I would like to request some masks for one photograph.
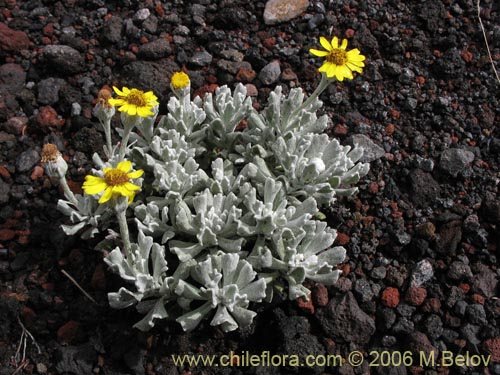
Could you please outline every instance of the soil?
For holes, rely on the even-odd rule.
[[[500,374],[500,301],[498,297],[500,201],[498,197],[500,150],[500,83],[493,70],[474,2],[461,0],[314,1],[296,18],[271,26],[263,21],[265,1],[222,0],[166,1],[0,0],[0,375],[23,374],[159,374]],[[108,306],[107,294],[120,288],[122,281],[107,270],[95,245],[100,239],[87,241],[65,236],[59,226],[66,220],[55,206],[62,193],[40,166],[40,149],[45,142],[56,143],[68,162],[70,187],[80,193],[82,180],[92,167],[91,154],[102,149],[103,135],[92,113],[99,89],[106,85],[131,86],[155,91],[161,102],[160,112],[166,114],[169,76],[181,67],[189,73],[194,93],[201,95],[223,85],[247,84],[257,109],[264,107],[268,93],[278,84],[286,91],[298,86],[310,94],[319,82],[319,60],[309,54],[309,48],[317,48],[320,35],[349,38],[349,48],[358,47],[367,58],[365,71],[353,80],[331,85],[322,96],[324,111],[332,118],[327,133],[345,144],[362,143],[372,167],[353,198],[339,200],[325,212],[329,224],[338,230],[337,244],[345,246],[348,254],[339,283],[332,287],[312,285],[312,302],[286,301],[263,307],[251,328],[226,334],[205,322],[193,332],[185,334],[177,323],[162,322],[146,334],[131,328],[141,318],[134,309],[114,310]],[[217,367],[174,364],[171,354],[227,355],[232,351],[241,356],[264,353],[299,356],[302,362],[307,355],[341,355],[343,365]],[[494,65],[500,66],[500,3],[482,0],[480,14]],[[421,363],[419,353],[492,356],[488,366],[468,361],[465,366]],[[412,362],[386,368],[374,352],[409,353]],[[353,366],[346,360],[355,349],[367,357],[361,366]],[[382,365],[369,368],[369,358]]]

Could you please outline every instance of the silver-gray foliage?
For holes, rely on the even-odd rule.
[[[151,121],[142,124],[129,138],[135,142],[127,149],[127,158],[144,171],[143,189],[128,212],[135,219],[138,235],[127,257],[117,246],[104,260],[128,284],[108,296],[112,307],[123,308],[133,305],[146,316],[135,326],[143,331],[153,327],[157,319],[175,319],[186,330],[194,329],[203,319],[210,318],[210,324],[228,331],[249,325],[256,314],[252,309],[254,303],[271,300],[276,292],[290,299],[309,298],[310,292],[304,285],[305,280],[331,285],[338,279],[340,272],[337,267],[345,258],[345,248],[333,245],[337,232],[318,219],[319,207],[329,205],[340,195],[351,195],[357,190],[353,185],[368,172],[369,165],[358,162],[364,150],[345,146],[323,134],[328,122],[327,116],[317,117],[316,112],[323,104],[316,98],[304,105],[304,95],[300,89],[292,89],[286,98],[278,86],[270,95],[267,107],[259,113],[254,109],[243,85],[239,84],[232,93],[228,87],[221,87],[203,100],[198,97],[191,101],[188,96],[173,97],[168,104],[169,113],[157,122]],[[75,212],[65,202],[60,205],[69,214],[76,225],[72,232],[88,224],[94,231],[102,213],[93,211]]]

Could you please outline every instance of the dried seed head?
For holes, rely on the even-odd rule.
[[[61,154],[58,149],[56,145],[49,143],[48,143],[43,146],[41,153],[41,161],[44,163],[56,162],[58,158]]]

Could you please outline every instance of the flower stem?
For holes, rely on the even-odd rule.
[[[315,90],[311,95],[296,111],[296,113],[308,107],[328,86],[330,82],[330,81],[326,76],[326,74],[322,73],[322,77],[320,82],[316,89]]]
[[[124,134],[123,132],[122,140],[120,144],[119,155],[119,161],[123,161],[125,156],[129,138],[130,134],[130,130],[126,131],[128,130],[124,129]]]
[[[116,212],[118,223],[119,223],[120,235],[122,239],[124,246],[125,253],[127,257],[127,258],[130,262],[131,256],[131,245],[129,231],[126,216],[126,210],[120,210]]]
[[[62,187],[63,187],[63,191],[65,196],[70,202],[76,206],[78,206],[78,201],[75,196],[74,194],[69,187],[65,176],[62,176],[59,180]]]
[[[107,155],[109,160],[112,156],[113,150],[112,144],[111,129],[110,120],[104,120],[106,121],[100,123],[102,124],[104,130],[106,141]]]
[[[136,125],[138,120],[137,116],[122,115],[123,130],[122,139],[120,144],[119,155],[119,161],[123,161],[125,156],[128,145],[129,138],[132,130]]]

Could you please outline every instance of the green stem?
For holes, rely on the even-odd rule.
[[[63,191],[65,196],[70,202],[76,206],[78,206],[78,201],[75,196],[74,194],[69,187],[69,186],[65,177],[66,176],[62,176],[59,181],[60,181],[61,186],[63,187]]]

